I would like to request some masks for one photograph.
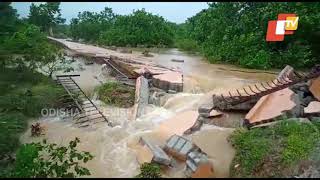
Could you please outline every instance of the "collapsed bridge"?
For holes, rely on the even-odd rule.
[[[299,115],[303,115],[303,108],[310,102],[300,102],[298,95],[291,90],[295,86],[302,86],[301,84],[305,83],[310,80],[317,79],[320,75],[320,66],[316,65],[307,73],[299,73],[294,71],[292,67],[288,66],[282,71],[277,78],[271,81],[252,85],[222,94],[218,95],[213,95],[211,105],[204,105],[199,108],[199,114],[203,117],[208,117],[212,110],[229,111],[241,110],[242,111],[249,111],[244,120],[244,122],[247,127],[251,127],[275,121],[277,119],[271,117],[276,117],[277,114],[285,113],[285,111],[289,111],[295,109]],[[278,107],[273,106],[270,104],[279,105]]]
[[[79,127],[83,127],[87,126],[91,123],[107,122],[109,126],[112,126],[111,122],[110,122],[92,101],[82,90],[79,86],[73,79],[72,77],[81,76],[79,75],[57,75],[56,78],[56,82],[63,87],[67,94],[62,96],[60,100],[62,103],[62,108],[71,115],[75,123],[79,125]]]

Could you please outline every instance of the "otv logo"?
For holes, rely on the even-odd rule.
[[[284,35],[289,35],[294,34],[294,32],[297,28],[298,27],[298,23],[299,17],[296,16],[296,14],[279,14],[278,16],[278,20],[273,20],[268,22],[268,26],[267,30],[266,41],[283,41],[284,39]]]

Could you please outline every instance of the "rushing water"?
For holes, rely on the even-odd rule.
[[[44,137],[30,138],[30,131],[26,132],[21,138],[22,142],[40,141],[43,138],[47,138],[49,142],[53,142],[66,145],[72,139],[79,137],[81,141],[79,145],[79,150],[89,151],[95,156],[94,159],[86,164],[92,174],[91,177],[132,177],[139,173],[139,166],[136,155],[136,147],[139,137],[144,136],[151,136],[154,129],[162,122],[180,112],[191,110],[197,110],[200,104],[211,99],[212,93],[217,93],[232,89],[241,87],[246,84],[271,79],[275,75],[263,73],[251,73],[232,71],[227,71],[236,68],[231,66],[210,64],[198,56],[184,53],[174,49],[168,49],[154,54],[153,61],[165,66],[177,66],[183,70],[184,76],[184,92],[172,95],[168,99],[162,107],[152,105],[148,105],[146,113],[136,120],[131,120],[132,110],[131,108],[126,109],[107,106],[102,103],[98,100],[93,100],[111,122],[116,125],[114,128],[108,127],[106,123],[99,123],[87,128],[78,128],[74,126],[70,120],[63,120],[58,117],[42,118],[38,120],[45,126],[46,131]],[[189,136],[202,149],[208,153],[210,159],[213,163],[215,171],[215,177],[228,177],[229,173],[229,167],[235,151],[227,141],[227,137],[232,133],[233,129],[206,125],[199,131]],[[95,87],[110,78],[104,73],[101,74],[101,65],[96,64],[90,65],[85,65],[82,59],[74,63],[75,70],[72,74],[79,74],[82,76],[74,78],[81,88],[89,95],[93,95]],[[168,177],[184,177],[181,168],[178,172],[170,173]],[[244,114],[236,114],[231,117],[238,121]],[[181,59],[185,62],[172,62],[171,59]],[[133,53],[142,53],[136,51]]]

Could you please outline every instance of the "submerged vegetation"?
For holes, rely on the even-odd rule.
[[[239,129],[234,132],[230,138],[231,142],[236,150],[235,158],[231,167],[231,173],[233,177],[292,177],[298,171],[299,167],[303,161],[308,161],[313,162],[311,156],[320,145],[320,135],[318,123],[307,123],[294,120],[286,120],[269,127],[263,128],[258,128],[250,130]]]
[[[97,88],[98,94],[101,100],[105,103],[109,105],[114,105],[119,107],[123,107],[127,108],[132,106],[134,105],[135,95],[135,89],[127,86],[118,82],[108,82]]]

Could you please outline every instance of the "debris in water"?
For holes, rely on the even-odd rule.
[[[311,81],[311,84],[309,89],[316,99],[320,101],[320,77],[318,77],[318,78]]]
[[[311,102],[310,102],[308,106],[304,108],[304,113],[308,115],[320,115],[320,102],[318,101],[313,101]]]
[[[41,126],[40,123],[35,123],[37,124],[32,124],[31,127],[31,136],[34,136],[32,137],[37,136],[44,135],[43,131],[44,133],[44,127]]]
[[[184,60],[176,59],[171,59],[171,61],[176,62],[184,62]]]

